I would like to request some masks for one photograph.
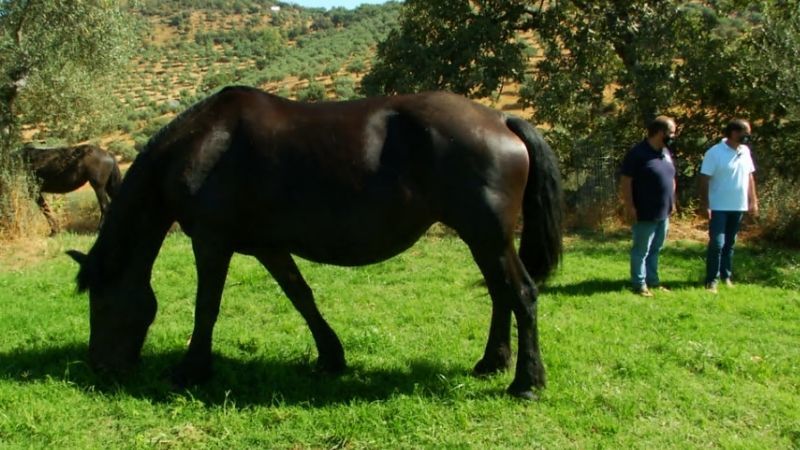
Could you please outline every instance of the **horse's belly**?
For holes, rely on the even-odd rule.
[[[338,203],[334,206],[318,204],[300,203],[293,208],[276,210],[265,214],[263,239],[272,247],[281,247],[298,256],[321,263],[350,266],[375,263],[397,255],[415,243],[436,219],[418,202],[400,203],[388,201],[381,203],[368,202],[349,204]]]
[[[72,172],[66,171],[48,171],[50,172],[41,171],[36,174],[41,183],[40,190],[46,193],[66,193],[71,192],[79,188],[85,184],[87,180],[82,171],[73,170]]]
[[[297,236],[289,241],[288,251],[306,259],[322,263],[346,266],[356,266],[376,263],[388,259],[401,253],[413,245],[429,227],[432,223],[426,221],[414,224],[372,227],[368,226],[345,230],[337,230],[333,232],[329,229],[321,230],[316,234],[312,233],[305,236]]]

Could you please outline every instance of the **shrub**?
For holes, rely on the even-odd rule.
[[[275,94],[281,97],[285,98],[289,98],[291,95],[291,93],[289,89],[286,85],[281,85],[277,90]]]
[[[352,62],[347,66],[347,71],[356,74],[356,75],[365,72],[366,68],[366,63],[363,61],[360,60]]]
[[[146,145],[149,139],[149,136],[144,136],[146,135],[139,134],[134,137],[134,148],[137,153],[142,151]]]
[[[760,187],[761,192],[759,193],[764,236],[769,240],[782,245],[800,248],[800,198],[796,194],[799,188],[798,183],[775,177],[774,179]]]
[[[130,162],[134,160],[138,153],[134,146],[122,141],[114,141],[109,144],[107,150],[112,154],[116,156],[123,162]]]
[[[311,81],[308,86],[300,90],[297,95],[298,100],[305,101],[318,101],[326,99],[326,91],[324,85],[315,81]]]
[[[343,100],[347,100],[352,99],[357,97],[355,90],[355,82],[350,76],[344,76],[346,77],[341,77],[334,80],[334,89],[336,98]]]
[[[6,154],[4,164],[0,165],[0,240],[13,239],[25,236],[44,233],[44,223],[41,219],[39,211],[33,200],[33,194],[35,190],[35,184],[31,176],[16,157]]]

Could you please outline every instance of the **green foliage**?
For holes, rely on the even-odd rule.
[[[326,99],[326,91],[325,86],[321,83],[311,80],[307,86],[301,89],[297,93],[297,99],[301,101],[320,101]]]
[[[549,383],[535,404],[524,404],[503,395],[513,372],[485,378],[470,377],[470,371],[485,347],[491,304],[467,247],[454,236],[432,233],[396,259],[362,268],[333,267],[297,260],[315,294],[320,310],[342,339],[350,369],[338,378],[313,373],[316,350],[308,328],[277,285],[255,258],[238,255],[233,259],[214,336],[215,375],[208,384],[174,391],[162,374],[180,360],[192,329],[196,280],[190,240],[179,232],[168,236],[153,269],[152,285],[159,301],[158,315],[148,334],[140,367],[124,378],[106,381],[87,367],[88,300],[74,290],[75,264],[62,254],[66,248],[88,249],[95,236],[62,234],[43,248],[44,260],[21,266],[20,258],[0,260],[0,326],[4,331],[0,346],[0,429],[4,447],[45,448],[152,448],[630,448],[791,448],[800,442],[798,344],[800,256],[797,252],[743,245],[735,256],[741,283],[714,298],[701,288],[703,244],[670,241],[662,257],[663,278],[674,290],[646,300],[626,291],[627,239],[570,237],[563,267],[541,296],[538,308],[541,345]]]
[[[291,96],[291,92],[287,85],[283,85],[279,87],[275,93],[277,95],[284,98],[288,98]]]
[[[24,123],[39,123],[69,138],[91,129],[114,105],[109,103],[112,76],[124,68],[132,46],[136,22],[119,6],[109,1],[94,0],[82,2],[36,1],[3,2],[0,7],[0,85],[5,86],[0,94],[0,128],[15,128],[18,118]]]
[[[0,227],[13,222],[22,212],[8,205],[19,203],[12,200],[28,194],[17,180],[26,178],[17,172],[20,168],[12,162],[11,152],[20,144],[20,123],[28,123],[46,129],[48,134],[71,140],[83,140],[109,129],[114,121],[113,114],[118,105],[112,94],[114,75],[123,70],[132,48],[137,21],[127,15],[126,10],[114,2],[103,0],[67,2],[53,0],[0,2],[0,166],[5,168],[0,175],[0,205]]]
[[[336,98],[340,100],[349,100],[353,99],[357,97],[355,90],[355,80],[348,76],[342,76],[344,77],[339,77],[334,80],[334,90]]]
[[[145,147],[149,140],[150,134],[138,134],[134,136],[134,149],[137,153],[142,151]]]
[[[127,143],[120,141],[114,141],[108,145],[107,150],[112,154],[119,158],[123,162],[129,162],[133,161],[136,157],[138,153],[135,148],[131,145]]]
[[[367,68],[366,63],[362,60],[356,60],[347,65],[347,71],[349,72],[358,75],[364,72]]]
[[[536,6],[546,2],[508,2],[453,0],[434,2],[408,0],[404,5],[399,25],[378,48],[378,59],[361,84],[365,93],[404,92],[443,88],[485,98],[505,80],[523,80],[519,103],[532,108],[534,121],[548,125],[548,137],[564,163],[576,159],[585,147],[609,161],[607,179],[624,152],[644,135],[643,127],[659,113],[676,117],[680,135],[676,156],[680,164],[679,187],[685,203],[695,194],[691,188],[705,150],[720,137],[722,126],[732,118],[743,117],[753,122],[760,181],[771,182],[778,176],[800,184],[800,86],[795,70],[800,64],[800,11],[797,3],[780,0],[695,2],[650,0],[620,2],[615,0],[550,2],[541,10]],[[543,58],[535,60],[533,71],[525,75],[523,68],[534,52],[522,45],[518,31],[532,31]]]
[[[405,0],[398,28],[391,31],[385,41],[379,44],[376,62],[361,84],[366,95],[415,92],[423,90],[444,89],[467,95],[485,97],[498,88],[502,76],[520,80],[526,70],[523,56],[524,42],[514,39],[518,28],[513,22],[525,14],[527,2],[520,0],[501,2],[490,0],[471,1],[465,0],[447,0],[432,2],[421,0]]]
[[[233,84],[236,80],[231,72],[208,72],[204,78],[201,86],[202,90],[209,93],[214,90],[225,86]]]
[[[286,45],[279,32],[274,28],[267,28],[260,30],[241,30],[198,33],[195,36],[195,41],[198,45],[202,46],[210,44],[216,44],[225,46],[235,55],[251,57],[267,58],[275,56]]]

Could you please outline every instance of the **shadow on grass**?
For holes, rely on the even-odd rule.
[[[796,288],[800,286],[800,278],[796,269],[800,266],[800,252],[794,250],[750,243],[751,244],[737,244],[734,253],[734,280],[742,283],[755,284],[767,287]],[[612,259],[628,263],[630,245],[627,240],[610,236],[597,237],[581,236],[581,240],[569,246],[567,251],[570,258],[591,260],[601,264],[602,259]],[[666,268],[670,259],[674,261],[693,261],[696,266],[696,275],[695,286],[701,285],[705,271],[706,243],[677,244],[668,242],[666,247],[662,250],[660,259],[662,268]],[[620,289],[627,286],[617,286],[617,284],[625,281],[605,280],[589,280],[584,288],[575,288],[583,293],[601,292]],[[671,287],[678,287],[674,282],[670,282]]]
[[[591,296],[595,294],[628,291],[630,290],[630,280],[626,279],[592,279],[570,284],[546,286],[542,289],[542,294],[554,294],[568,296]],[[697,287],[698,283],[683,281],[674,282],[664,283],[671,290],[677,290],[687,288]]]
[[[172,402],[176,397],[186,397],[210,406],[234,404],[238,407],[257,405],[305,405],[317,407],[333,404],[345,404],[354,400],[371,401],[387,399],[399,394],[445,399],[453,397],[453,379],[467,374],[465,370],[446,367],[431,361],[412,361],[407,369],[376,369],[350,365],[344,374],[337,376],[315,374],[310,365],[303,362],[268,359],[241,360],[215,354],[213,378],[207,383],[182,390],[174,390],[165,375],[170,367],[178,362],[183,354],[182,350],[144,355],[140,366],[128,375],[114,378],[94,372],[85,361],[87,346],[83,344],[72,344],[47,349],[21,350],[0,354],[0,378],[22,382],[34,382],[44,380],[62,380],[83,391],[110,394],[121,392],[155,402]]]

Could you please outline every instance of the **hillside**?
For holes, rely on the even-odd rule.
[[[393,1],[382,5],[364,5],[352,10],[336,8],[330,10],[302,7],[289,3],[264,0],[144,0],[132,13],[139,21],[141,42],[125,76],[119,81],[114,90],[119,106],[114,126],[92,139],[126,160],[130,160],[151,135],[179,112],[223,86],[233,84],[254,86],[285,97],[304,100],[345,100],[357,97],[361,78],[369,69],[378,44],[397,22],[401,6]],[[500,98],[485,100],[486,104],[516,113],[522,113],[517,104],[517,85],[504,86]],[[50,136],[33,125],[25,129],[24,137],[27,141],[46,142]]]
[[[257,0],[146,0],[133,13],[140,21],[141,45],[125,77],[118,82],[115,92],[119,104],[117,126],[96,140],[127,160],[135,156],[134,147],[143,145],[152,133],[185,108],[223,86],[233,84],[256,86],[282,96],[304,99],[348,99],[356,96],[359,81],[370,65],[378,42],[384,38],[399,16],[400,4],[391,2],[383,5],[365,5],[353,10],[338,8],[328,10],[302,7],[288,3]],[[27,141],[43,141],[49,139],[47,133],[29,125],[24,136]]]

